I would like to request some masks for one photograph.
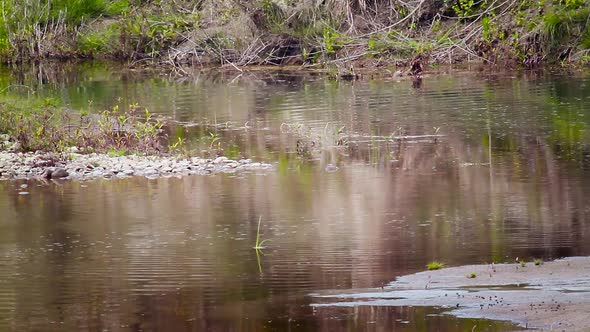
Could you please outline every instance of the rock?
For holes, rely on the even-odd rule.
[[[69,174],[64,168],[58,167],[53,170],[54,171],[50,174],[50,178],[54,179],[59,178],[64,178],[68,176]]]
[[[21,146],[20,142],[15,142],[11,144],[10,143],[12,142],[9,142],[9,144],[7,146],[8,151],[17,151],[21,149]]]
[[[271,169],[272,165],[264,163],[253,163],[251,159],[234,160],[224,157],[218,157],[214,159],[204,159],[196,157],[188,159],[178,159],[174,157],[149,157],[132,155],[120,157],[111,157],[97,153],[85,154],[69,153],[70,158],[64,161],[63,156],[38,151],[34,153],[22,153],[0,152],[0,178],[5,179],[27,179],[39,176],[48,179],[68,178],[74,180],[101,179],[113,177],[144,176],[150,178],[202,174],[229,173],[245,170],[258,170]]]
[[[96,178],[100,178],[104,176],[104,172],[100,170],[96,170],[90,173],[90,175],[91,177]]]

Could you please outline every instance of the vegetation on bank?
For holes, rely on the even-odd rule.
[[[162,128],[164,124],[160,119],[154,117],[148,110],[135,105],[130,105],[128,109],[121,110],[117,107],[98,114],[90,114],[86,112],[73,112],[56,105],[54,100],[50,99],[19,101],[6,99],[0,103],[0,133],[6,138],[0,139],[0,150],[7,149],[18,152],[40,151],[55,152],[64,152],[71,151],[89,153],[96,152],[114,155],[121,155],[133,153],[142,154],[157,154],[168,151],[167,137]]]
[[[55,0],[49,1],[27,0],[4,0],[0,9],[0,59],[4,62],[28,61],[49,58],[102,57],[133,60],[152,59],[173,63],[230,64],[236,67],[251,64],[296,64],[319,65],[331,64],[349,70],[350,61],[373,67],[392,62],[401,63],[418,56],[425,61],[443,63],[473,60],[495,63],[522,64],[532,66],[545,63],[586,64],[590,63],[590,0],[435,0],[431,1],[417,0],[400,1],[392,0],[250,0]]]

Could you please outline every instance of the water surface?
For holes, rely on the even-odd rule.
[[[480,330],[503,331],[511,329],[508,324],[452,318],[433,308],[311,308],[309,294],[319,290],[380,287],[400,275],[423,270],[426,263],[435,259],[453,265],[512,260],[516,257],[549,259],[577,255],[590,255],[590,166],[590,79],[582,74],[525,73],[510,75],[456,72],[425,78],[421,88],[412,88],[412,82],[386,79],[342,82],[301,73],[270,72],[199,74],[181,79],[87,66],[61,70],[52,76],[43,71],[4,72],[0,77],[6,97],[52,98],[59,105],[92,112],[135,103],[190,126],[171,128],[168,134],[185,138],[192,153],[205,156],[219,153],[273,162],[277,168],[267,172],[176,178],[90,181],[81,183],[0,182],[0,330],[213,330],[279,330],[470,331],[475,324]],[[260,254],[252,249],[260,216],[262,238],[271,240]],[[25,183],[29,195],[18,195]]]

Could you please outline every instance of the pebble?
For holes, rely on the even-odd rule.
[[[214,159],[208,159],[196,157],[180,160],[175,157],[153,156],[141,156],[135,155],[112,157],[105,154],[79,154],[77,149],[69,149],[70,152],[61,156],[55,154],[38,152],[34,153],[15,153],[7,151],[0,151],[0,180],[38,178],[47,170],[52,170],[52,178],[57,178],[71,180],[84,180],[112,178],[124,178],[132,176],[143,176],[150,179],[155,179],[161,177],[214,174],[219,173],[233,173],[242,171],[263,170],[273,169],[273,165],[266,163],[254,162],[250,159],[233,160],[226,157],[218,157]],[[28,185],[24,184],[19,187],[24,190]],[[48,164],[53,166],[38,166]]]

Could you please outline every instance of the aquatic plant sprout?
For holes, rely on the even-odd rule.
[[[444,268],[444,263],[439,262],[435,261],[434,261],[427,264],[427,269],[430,270],[437,270],[442,268],[443,266]]]
[[[262,245],[266,242],[271,240],[267,239],[261,241],[260,236],[260,231],[261,219],[262,217],[260,215],[259,219],[257,231],[256,242],[254,247],[253,248],[257,250],[263,249],[266,248]]]

